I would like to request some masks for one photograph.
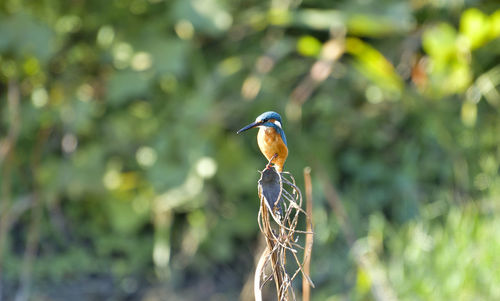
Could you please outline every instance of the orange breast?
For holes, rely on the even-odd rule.
[[[261,127],[258,132],[257,139],[258,144],[261,151],[268,161],[277,153],[277,157],[273,159],[272,163],[274,163],[277,168],[278,172],[282,172],[284,164],[288,155],[288,151],[287,147],[282,140],[280,135],[274,128],[270,127]]]

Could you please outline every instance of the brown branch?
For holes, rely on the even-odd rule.
[[[262,301],[262,288],[260,284],[260,279],[264,272],[264,268],[267,261],[268,255],[269,257],[269,252],[268,248],[265,248],[260,257],[255,270],[254,281],[254,293],[255,301]]]
[[[289,172],[278,173],[273,167],[264,169],[258,185],[260,208],[258,216],[258,223],[267,245],[267,252],[263,254],[254,279],[255,293],[258,299],[262,286],[272,277],[275,284],[278,301],[291,300],[297,300],[291,284],[298,274],[302,273],[303,277],[310,287],[314,287],[308,273],[304,271],[304,262],[310,260],[310,245],[301,246],[297,243],[299,235],[313,235],[311,221],[306,212],[302,208],[302,194],[300,190],[295,184],[295,180]],[[307,231],[297,229],[300,215],[306,215],[306,222],[310,225]],[[264,267],[269,261],[272,272],[268,276],[264,275]],[[305,249],[305,257],[302,262],[298,257],[298,249]],[[287,267],[296,266],[293,273],[288,274]],[[279,211],[274,205],[268,205],[278,203],[280,207]],[[312,244],[312,240],[308,239],[308,243]],[[292,259],[289,263],[286,259]]]
[[[312,209],[312,203],[313,201],[312,196],[311,171],[311,167],[305,167],[304,170],[305,192],[306,194],[306,211],[307,223],[306,230],[307,232],[305,240],[305,246],[303,263],[303,270],[306,275],[310,275],[310,262],[312,251],[313,241],[313,237],[312,230],[313,232]],[[311,289],[310,284],[307,278],[303,276],[302,281],[302,301],[310,301],[310,291]]]
[[[261,207],[264,232],[266,238],[267,250],[270,254],[271,260],[271,265],[274,277],[274,281],[276,286],[276,289],[278,300],[282,301],[284,296],[281,289],[283,282],[282,273],[280,272],[280,268],[278,255],[275,251],[276,244],[273,238],[274,234],[270,224],[269,213],[266,207],[265,203],[265,199],[261,196]]]

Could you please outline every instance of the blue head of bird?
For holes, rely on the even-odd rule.
[[[244,127],[237,132],[238,134],[244,131],[257,127],[260,129],[257,137],[258,144],[261,151],[268,160],[275,164],[279,172],[281,172],[288,153],[287,142],[285,134],[282,128],[282,121],[281,117],[278,113],[271,111],[263,113],[256,118],[256,121]]]

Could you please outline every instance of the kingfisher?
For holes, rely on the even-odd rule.
[[[282,121],[281,117],[278,113],[271,111],[263,113],[257,117],[255,121],[239,130],[237,134],[256,127],[259,127],[257,138],[259,149],[269,162],[269,164],[273,163],[277,171],[281,173],[283,170],[283,166],[287,158],[288,154],[287,142],[285,134],[282,128]]]

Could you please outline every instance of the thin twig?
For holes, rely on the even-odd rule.
[[[268,237],[274,236],[271,228],[269,220],[269,214],[265,204],[266,202],[262,196],[261,206],[264,229],[265,234],[266,238],[267,248],[270,252],[271,256],[271,264],[274,276],[274,281],[275,281],[278,300],[282,300],[283,296],[281,289],[282,284],[283,280],[280,271],[278,270],[279,264],[279,260],[277,254],[277,252],[273,252],[274,248],[275,250],[276,242]]]
[[[254,291],[255,301],[262,301],[262,291],[260,283],[260,278],[264,271],[265,264],[267,260],[267,258],[269,254],[269,249],[265,248],[261,255],[256,267],[254,278]]]
[[[306,167],[304,170],[304,175],[306,198],[306,211],[307,223],[306,230],[309,234],[306,234],[304,256],[304,263],[303,270],[306,275],[310,275],[310,262],[312,251],[313,239],[312,230],[313,226],[312,215],[312,201],[313,203],[312,194],[311,171],[311,167]],[[303,276],[302,283],[302,301],[310,301],[310,285],[308,280]]]
[[[306,223],[310,223],[310,219],[302,208],[302,194],[299,188],[295,185],[295,180],[291,174],[287,172],[280,174],[274,169],[266,169],[262,174],[258,189],[261,204],[258,216],[258,221],[259,227],[266,240],[267,246],[267,253],[263,254],[260,262],[265,266],[269,262],[272,269],[272,273],[266,277],[263,272],[264,268],[260,266],[254,279],[254,286],[255,294],[260,293],[263,286],[272,276],[275,283],[277,297],[279,301],[290,300],[297,300],[292,287],[292,282],[300,272],[310,286],[314,287],[309,275],[305,272],[303,267],[304,263],[300,261],[297,254],[299,249],[305,249],[297,243],[300,235],[312,235],[312,224],[306,231],[297,229],[300,215],[306,215]],[[266,204],[274,204],[278,199],[281,207],[280,214],[275,213],[275,208],[272,208]],[[288,274],[287,269],[291,265],[297,266],[292,274]],[[294,258],[291,262],[287,264],[287,258]],[[266,197],[274,198],[278,194],[278,198],[267,200]],[[271,220],[274,220],[275,224],[271,227]],[[310,260],[310,252],[306,257]],[[284,175],[288,175],[290,179],[285,178]]]

